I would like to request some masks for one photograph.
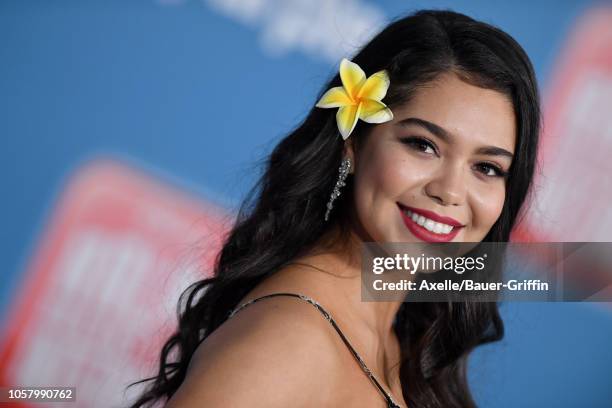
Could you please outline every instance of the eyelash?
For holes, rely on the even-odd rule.
[[[496,165],[486,162],[480,162],[477,166],[481,168],[486,168],[488,171],[481,172],[484,176],[489,177],[494,177],[507,178],[508,173],[504,171]],[[418,137],[412,137],[402,138],[401,141],[405,144],[411,146],[423,146],[430,147],[438,156],[438,153],[434,144],[426,138]],[[417,151],[425,153],[425,149],[420,149],[411,147]],[[495,175],[490,175],[486,174],[492,169],[495,173]]]

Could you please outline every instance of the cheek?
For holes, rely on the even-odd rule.
[[[381,149],[377,152],[371,150],[371,154],[360,163],[355,186],[355,204],[359,220],[371,240],[382,242],[396,240],[403,233],[396,231],[396,228],[404,229],[396,201],[410,202],[414,197],[418,196],[428,174],[431,170],[423,166],[423,161],[413,160],[400,150],[390,148],[385,150]]]
[[[376,178],[375,182],[378,187],[381,194],[386,199],[398,200],[406,198],[406,194],[411,195],[416,194],[415,190],[431,170],[421,161],[412,159],[403,152],[396,149],[389,149],[385,154],[381,154],[375,162],[376,168],[372,169]]]
[[[367,225],[380,213],[378,206],[380,197],[389,187],[386,181],[391,174],[389,167],[385,165],[385,161],[380,157],[375,155],[371,155],[366,158],[364,157],[360,163],[358,171],[355,177],[355,204],[363,223]]]
[[[413,173],[406,169],[405,159],[390,148],[382,143],[376,146],[370,146],[368,153],[361,156],[356,171],[354,189],[354,203],[360,223],[374,241],[382,241],[386,240],[384,225],[388,225],[390,221],[389,217],[396,215],[395,202],[405,189],[407,176]]]
[[[491,186],[488,188],[479,188],[472,196],[472,206],[474,213],[475,228],[481,228],[488,231],[498,219],[503,208],[505,197],[505,187],[501,182],[500,185]]]

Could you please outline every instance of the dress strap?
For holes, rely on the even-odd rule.
[[[389,408],[401,408],[393,399],[387,391],[386,392],[374,375],[354,348],[329,313],[317,302],[311,298],[305,295],[294,293],[273,293],[256,298],[246,302],[233,309],[229,314],[228,319],[234,316],[238,312],[249,305],[264,299],[279,296],[287,296],[299,298],[311,304],[323,315],[325,319],[329,321],[353,355],[365,373],[370,379],[375,386],[382,394],[388,404]]]

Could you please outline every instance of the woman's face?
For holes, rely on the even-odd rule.
[[[419,89],[409,103],[393,109],[394,120],[373,127],[366,141],[356,156],[349,139],[347,153],[354,163],[354,201],[359,229],[367,234],[366,240],[381,242],[478,242],[485,237],[501,213],[505,197],[505,175],[509,170],[514,152],[516,128],[513,107],[508,98],[499,92],[474,86],[460,80],[455,74],[448,73]]]

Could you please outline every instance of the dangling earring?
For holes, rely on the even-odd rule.
[[[345,181],[351,169],[351,159],[347,157],[343,159],[339,168],[339,177],[335,185],[334,189],[332,193],[329,201],[327,204],[327,209],[325,215],[325,221],[328,221],[330,213],[333,207],[333,202],[341,193],[340,188],[346,185]]]

